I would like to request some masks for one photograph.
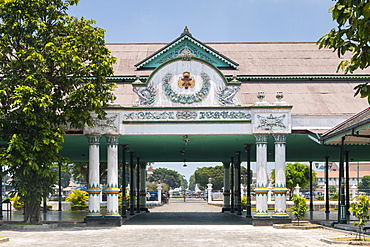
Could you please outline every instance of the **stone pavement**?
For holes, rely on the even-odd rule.
[[[138,215],[126,221],[122,227],[104,228],[90,228],[86,227],[76,228],[59,228],[40,231],[10,230],[2,230],[0,235],[11,238],[9,242],[1,243],[0,247],[16,246],[20,247],[24,246],[65,247],[76,246],[80,247],[121,246],[169,246],[173,247],[180,246],[194,246],[198,247],[209,246],[215,247],[222,246],[328,246],[330,245],[320,241],[321,238],[340,237],[350,234],[342,231],[325,229],[311,230],[299,230],[277,229],[270,227],[253,227],[244,218],[228,213],[221,213],[219,207],[209,206],[203,201],[196,199],[188,199],[185,203],[178,200],[171,199],[170,203],[163,206],[152,209],[150,213]]]

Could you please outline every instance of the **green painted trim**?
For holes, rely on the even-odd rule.
[[[149,63],[156,58],[165,53],[169,50],[177,45],[186,39],[193,43],[197,46],[204,50],[205,52],[209,53],[217,58],[235,69],[237,69],[239,65],[230,59],[221,54],[212,48],[204,44],[191,36],[187,34],[183,35],[182,35],[171,43],[162,48],[147,58],[134,65],[137,69],[139,69],[143,67],[147,64]]]
[[[308,80],[349,80],[370,79],[370,75],[320,75],[316,76],[304,75],[299,76],[297,75],[278,75],[276,76],[237,76],[238,81],[239,80],[297,80],[301,79]],[[233,77],[229,76],[226,78],[231,78]]]
[[[337,144],[330,144],[329,142],[336,140],[344,136],[351,136],[352,134],[352,130],[354,130],[354,132],[360,131],[362,130],[370,127],[370,119],[366,119],[368,120],[365,120],[352,126],[346,128],[337,133],[335,132],[324,137],[320,138],[320,142],[321,140],[323,144],[332,145],[339,145]],[[344,144],[347,145],[365,145],[363,144]]]
[[[267,76],[245,76],[241,75],[236,77],[237,80],[245,80],[249,81],[254,80],[305,80],[370,80],[370,75],[330,75],[312,76],[308,75],[296,76],[293,75],[289,76],[285,75]],[[106,77],[107,82],[108,81],[117,81],[121,80],[128,81],[135,81],[137,77],[133,76],[112,76],[110,77]],[[147,80],[149,76],[140,76],[139,78],[143,80]],[[224,77],[228,80],[232,80],[234,76],[226,76]]]
[[[128,110],[132,111],[141,110],[160,110],[164,111],[181,110],[249,110],[253,107],[249,106],[237,106],[233,107],[229,106],[224,107],[220,106],[215,106],[213,107],[104,107],[104,109],[108,109],[117,110],[117,109],[122,110]],[[291,108],[290,106],[286,107],[287,106],[275,106],[271,108]],[[256,107],[259,108],[263,108],[261,107]]]
[[[251,120],[222,120],[216,119],[218,120],[201,120],[193,121],[195,120],[185,121],[181,120],[177,121],[129,121],[123,120],[122,123],[125,124],[149,124],[147,123],[154,124],[161,124],[165,123],[176,124],[197,123],[197,124],[208,123],[216,123],[214,122],[221,123],[251,123]]]
[[[171,63],[175,62],[179,60],[181,61],[184,59],[180,57],[176,57],[178,58],[171,59],[165,62],[160,65],[152,72],[148,78],[145,83],[141,84],[138,85],[143,86],[147,86],[152,77],[163,67],[170,63]],[[230,85],[228,81],[225,77],[224,75],[217,67],[203,59],[195,57],[190,58],[193,60],[196,60],[202,63],[204,63],[208,65],[216,71],[220,75],[224,82],[226,86]],[[241,81],[240,83],[237,85],[241,85]],[[136,83],[135,85],[137,85]]]
[[[249,107],[252,109],[257,109],[270,108],[268,109],[275,108],[281,108],[290,109],[294,106],[290,105],[278,106],[274,105],[266,106],[257,106],[253,105]]]

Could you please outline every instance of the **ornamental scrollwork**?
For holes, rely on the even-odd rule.
[[[185,119],[183,120],[195,119],[197,118],[197,114],[196,112],[188,111],[180,111],[176,113],[177,120],[178,119]]]
[[[117,130],[117,128],[115,124],[115,120],[117,119],[117,115],[113,115],[115,116],[107,117],[104,119],[93,118],[92,123],[93,121],[93,127],[98,127],[102,129],[102,130],[107,129],[112,129]]]
[[[201,89],[197,92],[193,94],[179,94],[174,91],[169,83],[172,77],[172,74],[168,73],[167,73],[162,80],[163,84],[164,93],[171,101],[175,103],[186,104],[191,104],[199,102],[203,100],[208,94],[210,89],[210,85],[211,85],[209,76],[205,73],[201,73],[201,75],[203,82]]]
[[[217,94],[220,106],[221,105],[241,105],[235,97],[236,93],[240,90],[240,87],[236,86],[227,86],[229,87],[219,88]]]
[[[286,116],[286,115],[279,116],[275,117],[271,114],[269,116],[265,117],[258,115],[257,116],[258,120],[259,118],[260,123],[257,128],[271,129],[274,127],[286,128],[286,127],[283,122],[283,121]]]
[[[166,112],[155,112],[145,111],[141,111],[139,112],[133,112],[126,114],[124,114],[124,119],[127,120],[159,120],[174,119],[174,113],[165,111]]]
[[[156,92],[154,88],[152,87],[133,87],[133,91],[138,95],[138,97],[136,101],[133,105],[137,107],[138,106],[152,106],[155,101]]]
[[[180,46],[173,51],[156,62],[156,64],[161,64],[169,60],[177,57],[186,49],[190,52],[192,56],[196,57],[201,58],[211,63],[215,64],[216,62],[209,57],[205,55],[200,52],[194,47],[190,45],[187,44],[186,46],[185,44]]]

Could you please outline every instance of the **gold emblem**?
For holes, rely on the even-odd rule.
[[[190,72],[185,72],[184,71],[182,79],[180,76],[178,82],[178,86],[181,88],[186,88],[184,89],[193,88],[195,85],[195,81],[194,77],[190,77]]]

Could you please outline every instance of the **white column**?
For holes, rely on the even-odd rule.
[[[256,141],[256,154],[257,178],[257,182],[255,190],[256,194],[256,212],[253,217],[271,217],[268,213],[267,193],[269,192],[268,186],[267,163],[267,145],[268,135],[255,135]]]
[[[224,169],[224,189],[223,193],[224,197],[223,202],[223,207],[222,212],[226,211],[230,211],[230,164],[229,162],[225,162],[223,163]]]
[[[88,213],[86,217],[101,217],[102,215],[100,212],[100,195],[101,191],[100,184],[100,176],[99,165],[100,161],[99,154],[99,145],[101,136],[97,135],[91,135],[87,136],[89,144],[89,187],[87,191],[89,194],[89,209]]]
[[[290,217],[286,212],[286,194],[288,190],[286,187],[286,141],[287,135],[274,135],[275,149],[275,187],[273,191],[275,195],[275,211],[272,217]]]
[[[140,162],[140,188],[139,192],[140,200],[140,211],[147,211],[146,202],[146,163],[142,162],[141,164]]]
[[[118,194],[120,190],[118,186],[118,142],[119,136],[106,136],[107,144],[107,186],[106,190],[107,196],[107,210],[106,217],[122,217],[119,213],[118,200]]]

